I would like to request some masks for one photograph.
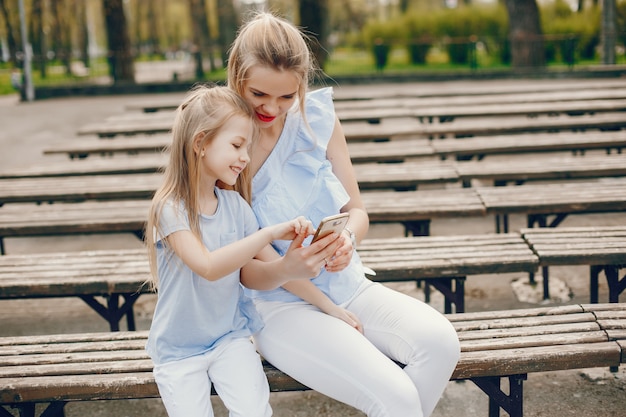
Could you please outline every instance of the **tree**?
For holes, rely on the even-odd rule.
[[[505,0],[505,4],[509,15],[509,40],[511,44],[511,63],[513,68],[536,67],[542,67],[545,63],[544,49],[539,15],[539,11],[536,0]]]
[[[110,74],[114,83],[123,82],[129,82],[134,83],[134,68],[127,22],[123,6],[123,0],[102,0],[107,35],[108,51],[108,55]]]
[[[40,72],[41,79],[47,78],[47,67],[45,35],[44,24],[44,13],[43,0],[33,0],[31,7],[31,10],[29,22],[29,39],[33,49],[34,57],[34,61]]]
[[[309,33],[310,39],[310,47],[319,67],[323,69],[328,57],[328,30],[326,22],[328,22],[328,7],[327,0],[300,0],[299,4],[300,26]]]
[[[235,39],[235,38],[239,24],[239,19],[232,0],[217,0],[218,28],[218,43],[221,51],[222,65],[225,68],[228,57],[228,51]]]
[[[11,13],[4,0],[0,0],[0,12],[3,16],[6,30],[7,42],[8,49],[10,60],[16,67],[21,65],[18,61],[17,57],[18,45],[18,40],[16,35],[14,31],[14,27],[12,19],[17,13]]]
[[[602,62],[605,64],[615,64],[616,60],[615,52],[616,38],[616,0],[603,0],[602,5]]]

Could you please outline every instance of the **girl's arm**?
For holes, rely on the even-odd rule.
[[[302,247],[302,242],[306,236],[299,236],[294,239],[286,255],[282,257],[269,245],[265,248],[252,260],[243,267],[241,273],[241,282],[246,287],[259,290],[273,289],[268,287],[268,282],[272,280],[279,280],[283,281],[282,287],[307,302],[317,307],[325,313],[343,320],[351,326],[362,332],[362,326],[358,318],[350,312],[338,306],[309,280],[318,275],[325,262],[323,257],[331,257],[337,247],[343,244],[342,239],[332,234],[307,247]]]
[[[359,243],[367,233],[369,228],[369,218],[362,200],[360,192],[350,157],[345,136],[339,121],[336,117],[334,130],[328,145],[326,155],[328,160],[331,162],[334,173],[340,181],[350,196],[350,201],[340,210],[343,212],[350,212],[350,217],[347,228],[355,234],[356,240]],[[344,269],[350,262],[352,255],[353,248],[350,238],[350,234],[347,230],[343,232],[346,238],[344,245],[339,248],[334,257],[327,265],[327,270],[333,272]]]
[[[168,245],[174,252],[192,271],[206,279],[212,281],[217,280],[239,269],[273,240],[291,240],[300,235],[307,236],[313,232],[312,224],[301,216],[296,219],[264,228],[240,240],[210,252],[200,240],[190,230],[180,230],[169,235],[166,239]]]

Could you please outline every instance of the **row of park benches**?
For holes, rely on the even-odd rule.
[[[398,191],[416,190],[422,185],[439,185],[441,189],[447,184],[460,183],[467,187],[490,180],[496,186],[511,183],[520,184],[530,181],[543,181],[569,179],[592,179],[626,176],[626,155],[588,155],[584,157],[543,158],[532,160],[500,160],[461,162],[445,161],[414,161],[390,164],[370,163],[353,164],[360,190],[392,189]],[[165,164],[165,160],[148,159],[157,163],[152,173],[146,173],[148,167],[141,163],[144,158],[118,158],[114,161],[121,161],[125,164],[113,163],[112,159],[104,164],[87,164],[87,168],[79,162],[68,164],[64,171],[38,171],[41,176],[0,179],[0,206],[8,203],[49,202],[115,199],[149,198],[162,181],[161,170]],[[121,172],[124,166],[129,166],[128,170]]]
[[[486,186],[463,188],[428,189],[412,191],[368,191],[361,194],[372,223],[398,223],[403,225],[406,235],[429,235],[431,219],[465,218],[495,216],[495,232],[508,232],[510,215],[524,215],[527,220],[527,227],[541,226],[557,227],[568,215],[598,213],[623,212],[626,208],[626,177],[586,181],[571,181],[559,183],[546,183],[528,184],[508,187]],[[65,198],[58,198],[59,201],[80,200],[81,202],[45,205],[25,204],[6,204],[0,208],[0,253],[5,254],[4,239],[14,237],[23,237],[102,233],[132,233],[141,238],[153,188],[149,189],[144,188],[143,194],[137,194],[137,189],[129,191],[135,196],[131,199],[119,199],[130,197],[121,182],[119,188],[98,190],[95,181],[91,193],[76,195],[69,189]],[[63,195],[64,190],[57,190],[56,195]],[[106,201],[82,201],[86,199]]]
[[[626,286],[626,278],[619,275],[626,266],[626,226],[606,226],[602,227],[525,229],[517,233],[364,239],[358,250],[364,264],[377,272],[371,279],[380,282],[422,281],[428,288],[433,287],[444,295],[444,313],[465,312],[465,281],[469,276],[492,275],[497,279],[507,273],[535,273],[541,267],[544,271],[544,292],[548,291],[548,268],[552,266],[581,265],[590,267],[590,302],[598,303],[599,278],[603,273],[607,281],[609,302],[617,303]],[[125,318],[128,329],[135,330],[133,306],[141,294],[150,292],[144,285],[149,276],[149,269],[144,249],[129,249],[0,256],[0,299],[53,298],[79,297],[83,300],[107,321],[111,330],[119,330],[121,320]]]
[[[347,144],[353,163],[372,162],[398,162],[418,158],[457,159],[461,160],[481,159],[489,155],[518,155],[523,154],[521,158],[532,158],[532,154],[540,153],[571,152],[575,154],[583,154],[589,150],[604,150],[608,153],[620,153],[626,145],[626,133],[622,131],[589,131],[585,132],[538,133],[494,136],[478,136],[456,140],[446,140],[436,141],[420,138],[415,139],[407,138],[394,140],[355,142]],[[83,159],[91,155],[98,155],[109,157],[119,154],[151,154],[160,153],[165,150],[171,141],[169,134],[156,134],[154,135],[134,135],[127,140],[107,141],[95,138],[84,138],[80,140],[65,141],[46,148],[43,152],[48,155],[65,154],[74,160]],[[37,175],[41,171],[55,170],[63,172],[67,164],[63,163],[27,166],[15,173],[11,171],[0,171],[0,177],[29,176]],[[91,157],[89,162],[83,162],[84,166],[104,164]],[[150,164],[137,159],[139,165]],[[129,165],[119,161],[124,169]],[[149,167],[153,169],[156,165],[153,161]],[[159,165],[163,159],[157,159]]]
[[[626,303],[574,305],[513,310],[454,314],[448,316],[459,336],[461,343],[461,356],[451,380],[470,380],[489,396],[489,417],[497,417],[502,409],[512,417],[522,417],[524,400],[523,383],[530,373],[602,367],[616,368],[626,361]],[[0,415],[13,417],[7,409],[17,409],[20,417],[63,417],[65,407],[69,402],[84,401],[154,398],[159,396],[152,372],[153,364],[144,351],[147,331],[131,332],[69,334],[0,338]],[[308,390],[308,388],[264,361],[265,370],[272,392]],[[508,382],[508,387],[502,387],[502,381]]]
[[[403,192],[363,192],[372,222],[403,222],[408,234],[429,235],[430,218],[495,215],[497,233],[467,236],[424,236],[365,240],[359,250],[365,263],[378,272],[374,279],[381,282],[417,280],[444,293],[444,309],[453,323],[462,342],[462,355],[452,380],[470,379],[489,396],[489,416],[494,417],[502,410],[514,417],[523,416],[523,383],[528,373],[594,367],[616,367],[625,361],[626,305],[618,302],[626,280],[619,277],[625,264],[626,232],[622,227],[521,229],[520,233],[508,233],[508,214],[521,213],[528,215],[528,226],[557,226],[567,214],[618,211],[626,209],[624,180],[514,186]],[[121,332],[0,338],[0,405],[0,416],[14,408],[21,416],[62,416],[67,402],[109,399],[151,398],[159,396],[151,374],[152,366],[144,351],[146,332]],[[134,329],[133,304],[145,290],[140,285],[147,276],[147,264],[143,250],[46,254],[0,256],[1,298],[79,297],[109,322],[110,330],[118,330],[124,318],[128,329]],[[577,305],[479,313],[464,313],[464,282],[469,275],[533,272],[542,267],[547,287],[547,268],[556,265],[587,265],[590,269],[590,302],[598,303],[599,274],[604,273],[607,280],[610,304]],[[79,233],[133,232],[141,238],[148,204],[147,200],[89,202],[41,206],[18,204],[0,207],[0,236],[34,236]],[[420,131],[412,130],[420,120],[397,118],[353,123],[347,130],[350,140],[386,140],[393,136],[418,134],[426,138],[486,134],[493,140],[496,129],[485,130],[495,119],[420,125]],[[525,126],[537,131],[592,129],[597,136],[622,133],[601,131],[625,126],[617,115],[598,116],[581,116],[535,121],[500,119],[496,125],[508,124],[505,134],[517,133]],[[308,389],[265,362],[265,368],[273,392]],[[420,140],[427,147],[452,142],[461,144],[477,138],[453,140]],[[362,145],[408,145],[412,138]],[[100,194],[103,199],[120,198],[119,189]],[[73,199],[98,199],[96,193]],[[412,153],[413,146],[406,146],[401,156]],[[502,389],[501,380],[508,380],[508,388]],[[476,97],[488,98],[476,91]]]

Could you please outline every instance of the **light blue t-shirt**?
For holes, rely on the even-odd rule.
[[[252,186],[252,208],[261,227],[287,221],[301,215],[305,216],[316,227],[324,217],[339,213],[340,209],[349,202],[349,195],[341,183],[332,171],[332,165],[326,158],[326,150],[335,126],[335,116],[331,88],[325,88],[307,93],[305,111],[310,130],[306,125],[299,111],[295,107],[288,113],[282,133],[276,145],[253,179]],[[363,282],[365,278],[359,256],[355,253],[350,266],[337,273],[329,273],[324,269],[312,282],[332,299],[335,303],[340,304],[349,299]],[[269,291],[249,291],[252,297],[270,301],[299,301],[298,297],[281,288]],[[281,255],[285,253],[291,241],[274,241],[273,245]],[[310,242],[310,236],[304,243]]]
[[[186,208],[170,202],[163,208],[160,225],[163,233],[157,243],[157,263],[159,282],[158,298],[150,330],[146,350],[156,365],[200,354],[213,349],[221,342],[241,337],[247,337],[262,328],[262,322],[251,300],[244,294],[238,270],[216,281],[209,281],[194,273],[170,250],[165,247],[160,239],[180,230],[190,230]],[[257,231],[258,224],[250,207],[237,192],[214,188],[219,201],[216,212],[213,216],[201,216],[200,225],[204,245],[212,251],[241,239]]]

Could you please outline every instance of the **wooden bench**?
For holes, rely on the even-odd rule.
[[[482,159],[485,155],[502,154],[518,155],[525,153],[558,152],[567,151],[582,155],[586,150],[603,149],[610,153],[614,150],[619,154],[626,145],[626,130],[620,131],[597,131],[552,133],[510,134],[502,136],[477,136],[455,140],[429,140],[425,138],[400,138],[393,140],[354,142],[347,143],[353,163],[372,162],[397,162],[412,158],[437,156],[442,159],[453,158],[461,160]],[[118,154],[132,154],[162,152],[172,139],[166,135],[154,135],[154,137],[137,136],[125,141],[104,141],[95,138],[69,142],[44,149],[44,154],[66,154],[73,159],[80,159],[96,154],[109,157]],[[24,176],[44,168],[34,166],[19,170],[16,175],[10,171],[0,172],[0,177],[14,177],[18,175]],[[129,165],[125,162],[117,161],[114,163]],[[53,166],[51,170],[59,169]]]
[[[149,277],[149,268],[145,250],[107,250],[0,256],[0,299],[53,298],[79,297],[108,322],[111,331],[119,331],[120,321],[126,317],[127,330],[135,330],[133,307],[140,295],[149,292],[147,286],[143,285]]]
[[[140,174],[154,173],[163,169],[168,164],[168,159],[167,155],[159,153],[136,155],[127,157],[107,158],[95,158],[75,160],[70,163],[66,161],[52,161],[42,162],[28,166],[22,166],[18,168],[8,169],[0,172],[0,180],[11,179],[54,177],[86,176],[99,175]]]
[[[551,158],[508,158],[504,160],[491,160],[460,162],[455,165],[458,176],[465,187],[470,187],[475,180],[488,180],[498,187],[509,183],[522,184],[528,181],[537,181],[569,179],[592,179],[597,178],[626,176],[626,155],[586,155],[582,156]]]
[[[451,380],[472,380],[489,397],[489,416],[498,416],[501,408],[512,417],[523,417],[523,382],[530,373],[601,367],[617,367],[626,361],[626,304],[595,304],[472,313],[453,314],[448,317],[457,331],[461,342],[461,356]],[[114,400],[145,398],[155,398],[159,396],[152,372],[153,364],[144,351],[147,331],[135,332],[97,333],[10,337],[0,338],[0,403],[3,416],[12,416],[7,409],[17,409],[22,417],[44,416],[49,417],[63,416],[65,405],[75,401]],[[272,392],[308,390],[309,389],[265,362],[264,367]],[[36,414],[36,405],[44,405],[45,411]],[[502,380],[507,381],[509,386],[502,389]]]
[[[339,109],[346,108],[379,108],[403,106],[408,107],[420,106],[424,107],[454,105],[477,105],[503,103],[519,103],[572,100],[617,99],[626,97],[624,90],[626,86],[622,81],[612,81],[591,82],[581,80],[579,84],[565,83],[553,83],[549,85],[523,84],[516,85],[510,84],[495,85],[491,83],[488,89],[478,83],[470,87],[451,84],[437,84],[436,88],[428,84],[389,84],[387,89],[372,91],[357,92],[342,88],[335,88],[334,93],[335,108]],[[127,110],[149,113],[175,110],[182,100],[182,96],[178,99],[166,99],[162,100],[138,101],[126,105]]]
[[[509,228],[508,216],[512,214],[525,214],[527,218],[527,227],[557,227],[569,214],[582,214],[626,211],[626,199],[619,196],[626,196],[626,178],[614,178],[591,181],[573,181],[542,184],[528,184],[511,187],[477,187],[473,188],[481,199],[487,215],[494,215],[496,223],[496,232],[507,232]]]
[[[134,140],[122,141],[106,141],[95,138],[84,138],[80,140],[69,140],[63,143],[58,143],[43,150],[44,155],[67,154],[72,159],[82,159],[94,154],[108,157],[119,153],[126,154],[152,153],[165,151],[172,141],[171,135],[167,134],[156,134],[152,135],[136,135],[131,138]]]
[[[564,115],[576,116],[584,114],[593,114],[607,112],[618,112],[626,110],[626,92],[621,99],[593,100],[577,100],[521,103],[517,102],[507,102],[478,105],[472,102],[461,105],[448,104],[437,106],[406,106],[401,103],[397,106],[362,108],[353,107],[336,109],[336,114],[342,122],[363,121],[373,124],[378,124],[383,119],[405,117],[417,118],[420,122],[437,123],[449,122],[458,118],[494,116],[523,116],[530,117]],[[163,120],[174,121],[174,111],[162,111],[157,113],[127,113],[109,117],[106,121],[112,124],[122,124],[130,121],[134,122]]]
[[[626,122],[624,116],[618,113],[606,113],[598,115],[590,115],[543,118],[532,119],[528,118],[485,117],[439,124],[425,124],[412,117],[384,119],[377,124],[371,124],[367,122],[342,122],[343,131],[348,141],[381,140],[399,136],[407,136],[431,138],[458,137],[520,133],[527,132],[572,131],[589,129],[604,130],[611,129],[616,130],[626,127]],[[169,132],[172,127],[172,121],[170,117],[157,117],[152,119],[138,120],[121,120],[115,123],[109,122],[96,123],[84,126],[77,131],[78,135],[96,135],[102,138],[111,138],[121,135],[152,134]]]
[[[528,226],[555,227],[566,217],[571,214],[618,212],[626,210],[626,178],[598,181],[576,182],[561,184],[535,184],[510,187],[491,187],[457,188],[409,191],[363,191],[362,198],[372,223],[402,223],[407,235],[429,235],[430,221],[434,218],[450,218],[495,216],[496,232],[508,232],[508,215],[513,214],[527,214]],[[3,239],[7,237],[19,237],[95,233],[115,233],[130,232],[141,238],[150,200],[91,201],[48,205],[44,206],[23,204],[7,205],[0,208],[0,252],[4,253]],[[550,215],[556,217],[549,222]]]
[[[153,173],[144,174],[140,173],[128,174],[55,176],[49,177],[0,179],[0,206],[9,203],[77,202],[91,200],[150,199],[162,181],[162,173]],[[441,184],[458,182],[459,178],[454,165],[447,161],[424,161],[419,163],[409,162],[394,164],[358,164],[354,166],[355,172],[361,190],[375,189],[416,190],[420,184]]]
[[[521,234],[531,248],[538,255],[543,276],[544,298],[549,298],[548,283],[550,266],[571,265],[590,265],[590,303],[598,303],[598,292],[599,276],[603,271],[607,280],[608,288],[608,301],[612,303],[619,303],[619,296],[626,288],[626,277],[620,278],[620,271],[626,268],[626,226],[613,226],[609,227],[592,227],[540,228],[522,229]]]
[[[108,250],[20,255],[7,255],[0,257],[0,299],[49,298],[80,297],[108,322],[111,331],[120,330],[120,321],[125,318],[129,330],[135,330],[133,306],[140,295],[149,292],[144,283],[149,277],[149,269],[145,250]],[[464,282],[469,275],[498,274],[513,272],[534,272],[538,266],[538,259],[518,233],[506,234],[487,234],[479,236],[459,236],[388,239],[365,239],[359,250],[365,264],[377,271],[377,275],[370,279],[381,282],[423,281],[441,292],[444,297],[444,312],[463,312],[465,307],[464,298]]]

